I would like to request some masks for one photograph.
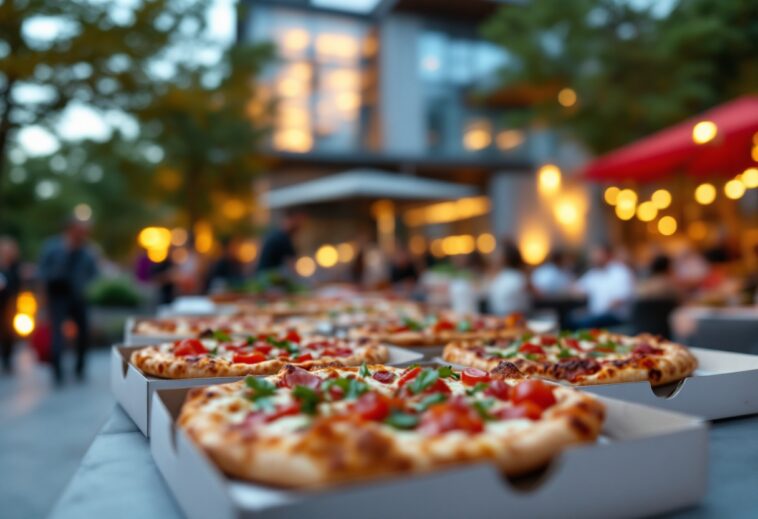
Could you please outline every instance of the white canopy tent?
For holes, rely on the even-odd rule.
[[[371,169],[354,169],[342,173],[273,190],[264,195],[262,203],[270,209],[280,209],[289,207],[322,203],[350,199],[382,199],[415,201],[430,200],[449,200],[477,195],[476,187]]]

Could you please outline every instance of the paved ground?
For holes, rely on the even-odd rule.
[[[108,385],[108,351],[103,349],[91,352],[88,369],[89,377],[85,383],[69,382],[60,389],[52,388],[47,370],[36,362],[31,352],[25,349],[17,354],[16,372],[13,376],[0,375],[0,483],[0,515],[5,519],[32,519],[45,517],[72,476],[91,441],[110,413],[114,404]]]

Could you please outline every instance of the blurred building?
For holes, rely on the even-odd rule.
[[[489,250],[492,236],[513,235],[532,259],[541,259],[555,242],[580,243],[587,236],[586,214],[590,207],[585,193],[578,191],[548,205],[541,198],[536,169],[545,162],[556,162],[568,170],[582,159],[575,147],[562,143],[549,129],[519,129],[509,123],[533,93],[528,90],[499,91],[497,72],[510,64],[505,50],[481,39],[477,31],[481,22],[504,3],[483,0],[247,0],[238,23],[238,40],[275,43],[276,59],[263,76],[267,97],[278,100],[275,123],[269,144],[267,173],[255,187],[264,205],[276,210],[295,204],[310,205],[322,224],[307,234],[312,246],[352,238],[361,226],[412,243],[418,252],[436,242],[435,253],[444,254],[440,247],[444,236],[468,236],[447,252],[467,251],[474,242]],[[402,176],[448,182],[464,187],[458,202],[445,204],[435,192],[442,184],[416,184],[412,192],[400,197],[392,188],[392,178]],[[366,185],[351,188],[342,184],[361,174],[373,175],[374,196]],[[345,181],[307,183],[346,172]],[[264,207],[260,216],[264,223],[272,214]]]

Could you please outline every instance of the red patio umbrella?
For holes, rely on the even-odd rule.
[[[758,145],[754,140],[758,127],[758,96],[746,96],[714,108],[702,114],[604,155],[591,162],[584,170],[585,178],[598,181],[624,181],[649,182],[679,173],[692,176],[733,176],[740,173],[746,168],[758,165],[752,156],[752,149]],[[696,144],[693,140],[693,128],[700,121],[710,121],[716,125],[717,133],[714,139],[704,144]]]

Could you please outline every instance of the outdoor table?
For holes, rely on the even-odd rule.
[[[180,519],[183,515],[170,493],[150,455],[148,441],[117,405],[114,412],[98,434],[83,459],[79,468],[50,515],[51,519],[79,519],[83,517],[105,517],[109,519],[132,518]],[[717,421],[712,424],[710,435],[710,473],[708,494],[699,506],[665,516],[681,518],[720,517],[755,517],[758,513],[758,415]],[[623,510],[624,492],[620,489],[620,506]],[[650,460],[650,470],[654,472],[656,460]]]

